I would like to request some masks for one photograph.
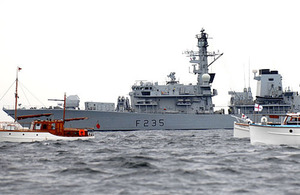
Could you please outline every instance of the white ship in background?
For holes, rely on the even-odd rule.
[[[254,79],[257,80],[257,86],[256,99],[253,98],[251,88],[244,88],[244,92],[240,92],[230,91],[229,93],[231,96],[229,110],[229,114],[238,115],[244,114],[253,120],[252,116],[255,114],[254,107],[256,103],[264,108],[257,114],[261,115],[276,114],[285,114],[289,112],[296,112],[300,110],[300,97],[298,92],[292,91],[288,88],[287,90],[283,91],[282,81],[282,77],[277,70],[264,69],[260,69],[257,76],[257,71],[253,71],[254,75]]]

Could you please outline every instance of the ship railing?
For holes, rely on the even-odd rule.
[[[0,122],[0,130],[29,130],[31,126],[31,123],[27,123],[23,122],[24,123],[20,122],[22,123],[11,121],[3,121],[5,122]]]
[[[31,106],[33,105],[29,106],[25,105],[26,106],[21,105],[23,106],[18,106],[17,110],[18,109],[19,110],[34,109],[49,109],[47,110],[56,109],[63,109],[63,107],[59,106],[51,106],[47,107],[43,106]],[[5,110],[10,110],[15,109],[15,107],[11,105],[4,105],[3,108]]]

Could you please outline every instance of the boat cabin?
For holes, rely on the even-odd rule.
[[[78,136],[88,136],[88,131],[85,129],[68,128],[64,128],[64,121],[62,120],[34,120],[31,126],[31,130],[38,131],[46,131],[52,134],[59,136],[71,136],[69,137]]]
[[[286,125],[300,125],[300,113],[290,113],[292,114],[287,114],[287,115],[284,120],[283,124]]]

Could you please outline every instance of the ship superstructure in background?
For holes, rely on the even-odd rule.
[[[198,51],[185,51],[184,53],[188,56],[193,67],[193,72],[197,77],[197,83],[185,85],[176,80],[175,73],[171,72],[168,76],[170,80],[164,85],[159,85],[158,83],[142,82],[133,85],[129,94],[131,98],[119,97],[115,110],[111,110],[115,105],[111,103],[91,102],[85,102],[85,110],[80,110],[76,108],[76,98],[73,98],[73,104],[66,108],[68,116],[76,118],[83,116],[88,117],[89,120],[72,122],[69,125],[73,123],[78,127],[94,128],[96,130],[115,130],[172,129],[212,129],[233,128],[233,123],[234,119],[222,111],[214,111],[214,105],[211,98],[217,94],[217,90],[211,88],[216,73],[210,73],[209,68],[222,54],[207,51],[208,44],[207,40],[208,36],[203,28],[200,33],[196,35]],[[42,109],[20,109],[18,112],[23,115],[28,114],[36,114],[42,112]],[[58,109],[50,110],[56,120],[62,117],[62,111]],[[15,115],[12,111],[8,109],[3,109],[11,116]],[[212,60],[209,62],[207,57],[212,57]]]
[[[231,96],[229,108],[229,114],[238,115],[245,114],[249,117],[253,119],[251,115],[254,114],[266,115],[271,114],[285,114],[289,112],[300,112],[300,97],[298,93],[290,90],[290,89],[283,91],[282,82],[282,77],[277,70],[264,69],[260,69],[257,76],[257,71],[253,71],[254,75],[254,79],[257,80],[257,86],[256,99],[253,99],[251,88],[244,88],[244,92],[240,92],[230,91],[229,93]],[[254,113],[254,104],[260,104],[263,108],[259,113]]]

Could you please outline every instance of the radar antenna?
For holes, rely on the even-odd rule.
[[[185,54],[190,58],[190,63],[192,63],[193,69],[193,73],[198,75],[198,85],[202,85],[203,83],[202,76],[205,74],[209,74],[208,69],[211,65],[223,55],[223,53],[215,52],[209,52],[207,51],[208,43],[207,38],[208,40],[208,35],[202,27],[201,33],[196,35],[196,37],[198,41],[197,43],[198,51],[189,50],[182,52]],[[208,57],[213,57],[213,59],[209,64],[208,62]]]

